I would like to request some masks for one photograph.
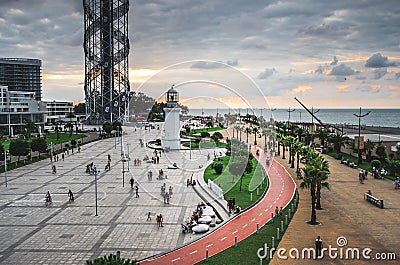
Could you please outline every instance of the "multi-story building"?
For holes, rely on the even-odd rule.
[[[46,110],[42,102],[35,99],[35,92],[9,91],[8,86],[0,86],[0,130],[4,135],[8,135],[13,136],[14,134],[18,134],[22,132],[26,123],[30,121],[34,123],[41,128],[41,131],[43,131],[45,120]]]
[[[41,60],[37,59],[15,58],[0,58],[0,85],[7,86],[9,91],[34,92],[35,94],[35,100],[41,101],[41,68],[42,64]]]
[[[73,102],[63,101],[43,101],[47,111],[46,122],[51,123],[60,122],[58,121],[65,122],[74,122],[77,120],[75,116],[76,115],[70,115],[74,113],[74,109]]]

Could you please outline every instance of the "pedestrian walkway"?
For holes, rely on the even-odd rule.
[[[201,237],[202,235],[182,234],[180,224],[192,213],[201,199],[192,187],[186,187],[186,180],[194,173],[200,172],[205,169],[198,166],[206,164],[207,153],[200,150],[191,152],[191,160],[187,151],[162,153],[159,164],[142,162],[141,166],[134,166],[133,159],[137,158],[142,159],[145,155],[152,156],[154,150],[140,146],[139,139],[147,142],[161,137],[161,130],[129,127],[124,127],[123,144],[120,139],[111,138],[86,144],[81,147],[81,152],[67,155],[64,161],[55,162],[57,173],[52,175],[50,158],[7,172],[8,188],[4,184],[4,178],[0,179],[0,264],[84,264],[86,260],[121,251],[122,258],[141,259],[168,251]],[[164,204],[163,199],[160,194],[160,187],[165,183],[167,187],[173,186],[173,195],[168,205]],[[95,176],[85,173],[87,165],[93,162],[99,171],[97,175],[97,217],[95,198]],[[131,175],[139,186],[139,198],[135,198],[135,190],[130,188]],[[51,206],[45,207],[44,196],[48,190],[52,194],[53,202]],[[164,220],[164,227],[157,227],[155,216],[162,213]],[[167,178],[158,181],[157,177],[159,169],[163,169]],[[75,202],[68,202],[68,189],[74,193]],[[122,163],[121,153],[129,154],[130,161]],[[110,171],[104,170],[108,161],[107,154],[111,156]],[[147,174],[150,169],[154,172],[153,179],[149,181]],[[174,162],[178,165],[179,169],[166,169]],[[146,221],[149,211],[152,221]]]
[[[399,225],[400,221],[400,192],[394,189],[393,181],[374,179],[370,175],[363,185],[358,182],[358,170],[347,167],[331,157],[323,155],[329,163],[331,174],[328,180],[331,186],[331,190],[322,190],[322,199],[321,203],[324,210],[317,211],[317,218],[321,225],[315,226],[307,225],[305,221],[310,220],[311,210],[311,202],[309,190],[299,189],[300,200],[298,208],[283,238],[278,247],[287,249],[296,248],[300,250],[307,248],[314,248],[315,239],[320,235],[324,243],[324,247],[340,248],[337,241],[339,237],[345,237],[347,244],[341,249],[356,248],[361,250],[365,248],[371,248],[373,260],[366,260],[361,257],[359,261],[342,258],[331,259],[326,252],[323,260],[298,259],[294,260],[290,258],[285,260],[278,257],[276,253],[270,264],[274,265],[281,264],[374,264],[398,264],[399,255],[400,233]],[[373,195],[384,200],[385,209],[381,209],[364,200],[363,195],[368,190],[372,191]],[[397,253],[397,261],[377,261],[374,256],[377,253]],[[283,160],[279,157],[274,157],[277,161],[284,165],[291,174],[295,176],[295,169],[290,168],[287,160]]]
[[[140,262],[141,265],[148,264],[193,264],[206,258],[206,249],[210,257],[226,249],[235,244],[235,239],[239,242],[257,231],[257,223],[261,228],[271,219],[271,215],[274,211],[277,205],[284,207],[290,202],[295,193],[296,186],[292,178],[280,164],[274,161],[271,167],[267,168],[265,163],[261,163],[269,174],[269,189],[263,198],[251,208],[234,217],[214,232],[194,242],[176,250],[158,257],[144,260]],[[265,161],[266,155],[262,152],[259,157],[260,161]],[[255,153],[256,149],[254,147],[251,151]]]

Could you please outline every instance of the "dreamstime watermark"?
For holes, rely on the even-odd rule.
[[[342,236],[339,236],[336,241],[336,246],[329,245],[328,247],[324,247],[321,249],[321,253],[317,258],[317,253],[315,248],[304,248],[302,249],[292,248],[288,250],[285,248],[281,248],[275,249],[274,247],[270,248],[268,246],[265,242],[264,248],[259,248],[257,252],[258,258],[261,260],[266,259],[270,259],[275,251],[278,258],[283,260],[292,259],[323,259],[325,256],[331,259],[350,260],[396,260],[396,254],[392,252],[378,252],[374,253],[373,249],[367,247],[367,248],[348,247],[347,245],[348,243],[346,238]]]

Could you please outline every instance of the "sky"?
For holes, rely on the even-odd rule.
[[[250,1],[228,0],[197,1],[191,0],[131,0],[129,14],[129,33],[130,45],[129,66],[131,91],[141,91],[155,98],[163,97],[163,93],[174,83],[180,94],[181,102],[192,108],[234,108],[243,107],[264,108],[277,108],[300,107],[293,97],[299,98],[306,106],[321,108],[400,108],[400,4],[398,0],[329,1],[317,0],[293,0],[289,1],[255,0]],[[84,102],[84,90],[83,13],[82,0],[0,0],[0,57],[41,58],[43,66],[43,99]]]

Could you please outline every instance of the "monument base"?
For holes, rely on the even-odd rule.
[[[162,139],[161,144],[162,142],[162,149],[167,148],[171,150],[180,150],[181,148],[181,143],[180,139]]]

